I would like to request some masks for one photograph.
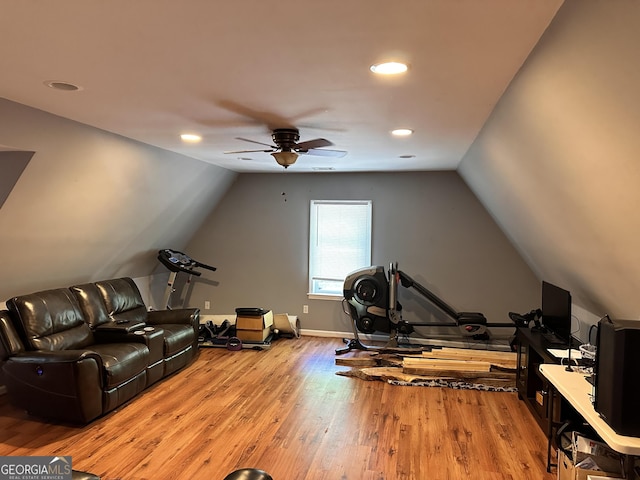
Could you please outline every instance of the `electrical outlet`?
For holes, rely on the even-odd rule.
[[[205,301],[204,303],[204,307],[206,310],[210,309],[210,301]]]
[[[308,305],[303,305],[303,313],[307,314],[308,313],[309,313]]]

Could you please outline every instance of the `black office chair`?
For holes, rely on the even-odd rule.
[[[243,469],[237,470],[227,475],[223,480],[273,480],[273,478],[266,472],[262,470],[250,468]]]

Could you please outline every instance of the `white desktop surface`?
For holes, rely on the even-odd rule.
[[[586,379],[586,375],[578,372],[568,372],[565,365],[547,364],[540,364],[540,371],[556,389],[594,429],[611,448],[620,453],[630,455],[640,455],[640,437],[634,437],[619,435],[605,422],[595,410],[591,402],[592,386]]]

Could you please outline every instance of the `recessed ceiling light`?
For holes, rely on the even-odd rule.
[[[200,142],[203,138],[199,135],[195,134],[183,134],[180,136],[183,141],[189,143],[196,143]]]
[[[392,135],[397,136],[408,136],[413,134],[413,130],[404,128],[399,128],[401,129],[396,129],[391,131]]]
[[[383,63],[377,64],[371,66],[370,69],[373,73],[385,75],[391,75],[403,73],[407,71],[408,67],[406,64],[398,62],[387,62]]]
[[[76,85],[69,82],[61,81],[48,81],[44,82],[47,87],[58,90],[65,91],[77,91],[82,90],[82,87]]]

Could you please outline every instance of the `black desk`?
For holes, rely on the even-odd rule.
[[[525,402],[543,432],[547,432],[548,425],[551,420],[560,418],[560,403],[556,403],[555,411],[550,411],[554,403],[549,401],[550,387],[549,380],[540,373],[539,367],[543,364],[557,364],[561,361],[549,353],[546,349],[568,349],[568,344],[563,346],[549,343],[540,332],[525,328],[518,327],[516,331],[515,345],[517,352],[517,361],[516,384],[519,398]],[[578,347],[574,343],[573,348]]]

